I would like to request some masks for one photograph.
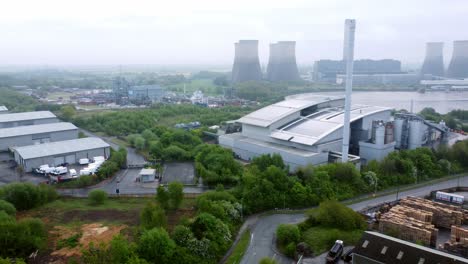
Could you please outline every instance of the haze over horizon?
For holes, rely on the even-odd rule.
[[[240,39],[258,39],[261,64],[268,62],[268,45],[279,40],[297,40],[296,55],[299,64],[311,64],[318,59],[340,59],[342,55],[343,29],[344,18],[353,18],[357,20],[356,40],[356,58],[370,58],[375,59],[394,58],[406,63],[423,63],[426,41],[441,41],[445,43],[445,64],[450,60],[453,40],[468,39],[468,31],[463,29],[468,23],[468,6],[465,0],[440,1],[436,0],[425,1],[421,0],[411,1],[396,0],[388,2],[365,0],[350,1],[304,0],[278,1],[251,1],[243,0],[224,2],[211,0],[201,1],[149,1],[145,0],[129,1],[94,1],[88,0],[71,2],[54,0],[34,1],[19,0],[4,2],[0,14],[0,32],[2,39],[0,46],[0,64],[54,64],[61,65],[104,64],[156,64],[160,65],[189,64],[232,64],[234,53],[234,43]]]

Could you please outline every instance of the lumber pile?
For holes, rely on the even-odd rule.
[[[438,229],[431,223],[432,221],[433,213],[428,211],[420,210],[414,210],[413,208],[405,206],[398,205],[393,207],[387,212],[381,215],[379,221],[379,232],[387,234],[404,240],[421,243],[427,246],[435,246],[437,241]]]
[[[465,210],[461,209],[461,207],[432,201],[421,198],[413,197],[407,197],[399,201],[401,205],[415,209],[431,212],[433,214],[432,219],[432,223],[437,227],[441,227],[449,229],[454,225],[459,226],[463,223],[464,219]]]
[[[468,230],[466,227],[452,226],[451,229],[451,233],[450,240],[448,241],[443,244],[443,248],[448,251],[453,253],[457,253],[463,256],[464,257],[468,257]]]

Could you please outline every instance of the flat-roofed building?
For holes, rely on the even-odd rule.
[[[49,111],[37,111],[33,112],[24,112],[18,113],[0,114],[0,128],[5,128],[21,126],[34,125],[59,122],[59,120],[54,114]]]
[[[60,122],[56,123],[16,127],[6,128],[0,129],[0,151],[7,151],[11,147],[15,147],[39,144],[58,141],[74,139],[78,138],[78,128],[71,123],[65,122]]]
[[[23,167],[24,171],[29,172],[41,165],[47,164],[50,166],[56,166],[64,163],[75,164],[81,159],[86,158],[90,159],[97,156],[103,156],[107,159],[110,155],[110,145],[99,138],[91,137],[84,138],[68,140],[56,142],[45,143],[40,145],[36,145],[17,147],[12,148],[14,154],[15,160],[19,166]]]
[[[409,242],[376,232],[365,231],[361,239],[357,244],[353,251],[352,264],[380,264],[385,263],[432,264],[455,264],[468,263],[468,259],[454,255],[441,251]]]
[[[285,163],[289,165],[291,172],[302,166],[324,164],[337,159],[337,153],[341,152],[342,146],[342,132],[344,116],[344,97],[323,96],[315,94],[300,94],[286,97],[286,100],[270,105],[251,113],[237,120],[242,126],[242,131],[238,133],[227,134],[219,136],[219,144],[232,150],[240,158],[244,160],[250,160],[255,157],[265,154],[280,154]],[[352,105],[351,110],[351,123],[350,154],[359,155],[360,142],[369,142],[375,146],[373,122],[378,120],[388,122],[391,118],[391,109],[377,106],[359,105]],[[391,140],[380,140],[376,150],[386,154],[394,150],[395,143]],[[379,159],[384,155],[365,157],[366,160]]]

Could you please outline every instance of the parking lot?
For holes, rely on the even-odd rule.
[[[174,163],[168,163],[164,165],[163,177],[162,178],[162,183],[165,184],[175,181],[178,181],[184,184],[195,184],[195,170],[193,162],[176,162]]]

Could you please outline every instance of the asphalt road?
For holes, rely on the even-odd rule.
[[[276,228],[281,224],[296,223],[305,220],[305,215],[301,213],[297,214],[275,214],[259,218],[253,223],[248,218],[246,222],[249,225],[252,233],[248,249],[240,263],[245,264],[251,264],[258,263],[260,259],[266,256],[274,258],[278,263],[286,264],[295,263],[292,259],[287,258],[277,253],[274,244],[274,236],[276,232]],[[458,185],[458,179],[452,179],[447,181],[428,186],[421,187],[414,189],[400,192],[398,196],[400,198],[408,196],[424,196],[434,190],[455,187]],[[391,194],[360,202],[349,205],[350,208],[357,211],[368,207],[386,202],[390,202],[396,200],[396,194]],[[468,176],[460,178],[460,186],[468,186]],[[257,218],[259,216],[253,216],[253,218]]]

